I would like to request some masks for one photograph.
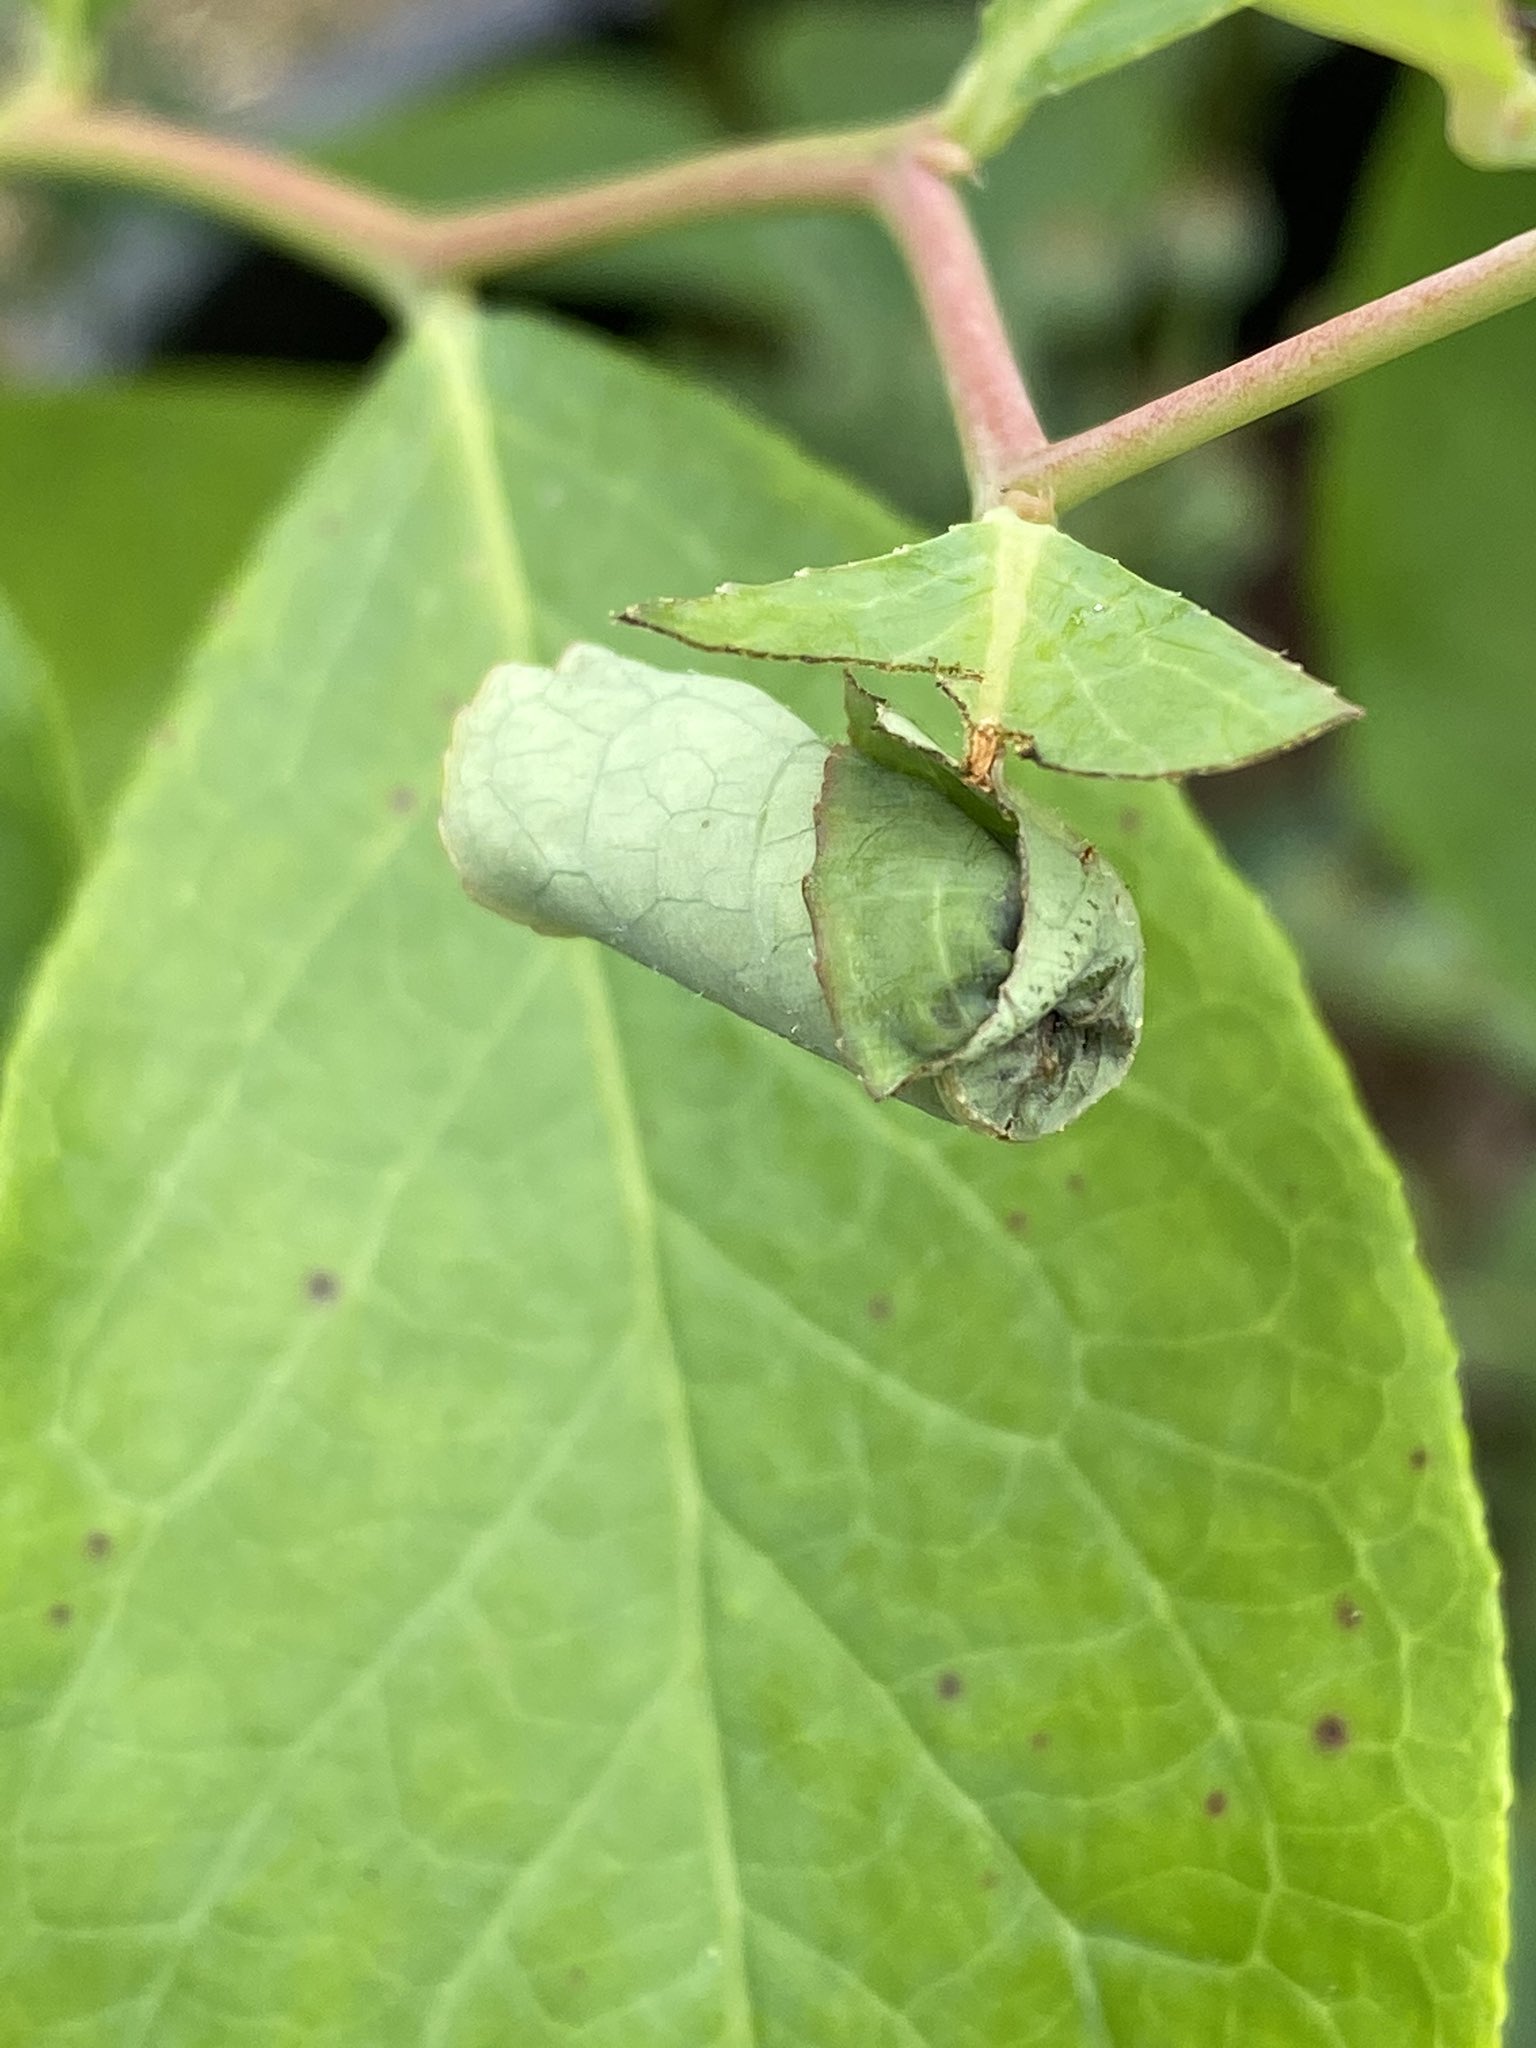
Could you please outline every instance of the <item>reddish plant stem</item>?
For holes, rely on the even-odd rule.
[[[945,149],[926,121],[743,146],[586,187],[441,216],[409,208],[356,184],[314,171],[261,148],[134,114],[51,103],[28,107],[0,129],[0,172],[112,182],[205,207],[393,297],[413,286],[478,277],[713,213],[795,207],[868,207],[876,167],[892,155]]]
[[[949,184],[970,162],[929,115],[891,126],[748,145],[587,187],[454,214],[425,213],[260,149],[139,116],[28,95],[0,114],[0,174],[49,175],[121,184],[200,206],[255,230],[386,297],[403,301],[431,283],[483,275],[715,213],[794,207],[872,208],[885,219],[911,271],[945,373],[978,511],[1006,501],[1028,517],[1046,517],[1219,436],[1391,359],[1536,297],[1536,230],[1321,325],[1184,389],[1052,447],[1044,437],[1012,353],[965,206]]]
[[[962,200],[937,170],[910,153],[881,167],[874,180],[875,199],[913,278],[944,375],[961,440],[976,513],[1000,504],[1027,462],[1048,445],[1011,347],[977,238]],[[1020,504],[1019,510],[1047,513],[1045,504]]]
[[[18,109],[0,129],[0,171],[111,181],[209,208],[395,300],[429,284],[474,278],[706,215],[792,207],[868,209],[885,218],[910,268],[945,372],[978,509],[1001,502],[1009,476],[1045,442],[1012,355],[965,206],[945,181],[970,169],[970,157],[936,133],[928,117],[885,127],[747,145],[597,184],[492,207],[433,216],[255,147],[141,116],[51,101]]]
[[[1049,490],[1064,509],[1222,435],[1319,393],[1359,374],[1536,297],[1536,231],[1532,231],[1326,322],[1158,400],[1039,452],[1015,470],[1015,482],[1021,489]]]

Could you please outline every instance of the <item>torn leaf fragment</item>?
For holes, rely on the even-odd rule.
[[[1142,948],[1134,907],[1114,871],[1052,816],[1003,789],[974,790],[938,748],[859,692],[850,691],[850,741],[832,749],[775,700],[737,681],[654,670],[600,648],[577,646],[553,670],[513,664],[494,670],[457,723],[446,766],[442,838],[469,894],[492,909],[543,932],[593,937],[805,1048],[851,1068],[875,1097],[896,1095],[939,1116],[1011,1140],[1060,1130],[1124,1077],[1140,1034]]]
[[[660,599],[631,607],[622,617],[705,650],[931,673],[954,700],[972,733],[998,732],[1012,748],[1054,769],[1136,779],[1228,770],[1294,747],[1359,713],[1335,692],[1179,595],[1158,588],[1057,530],[1000,509],[928,541],[879,558],[808,571],[772,585],[730,586],[698,599]]]

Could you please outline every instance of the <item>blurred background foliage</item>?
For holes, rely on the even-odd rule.
[[[1536,860],[1530,792],[1536,773],[1536,306],[1492,323],[1106,495],[1071,520],[1080,535],[1287,650],[1369,708],[1364,723],[1301,755],[1195,791],[1215,827],[1290,927],[1379,1127],[1400,1161],[1466,1354],[1466,1399],[1506,1577],[1517,1688],[1536,1701]],[[251,539],[388,335],[378,313],[333,283],[200,221],[113,196],[29,192],[1,195],[0,587],[26,638],[0,638],[0,1032],[130,765],[168,715],[177,667]],[[1448,155],[1436,93],[1378,60],[1245,16],[1042,109],[972,195],[1008,316],[1048,427],[1070,433],[1316,318],[1536,224],[1536,174],[1474,173]],[[968,42],[973,12],[961,0],[143,0],[120,17],[110,53],[113,91],[164,111],[266,138],[412,199],[450,205],[530,190],[757,133],[898,114],[937,96]],[[964,512],[963,483],[939,383],[904,277],[878,229],[856,219],[787,218],[676,229],[509,280],[501,295],[592,325],[736,396],[932,530]],[[1510,2048],[1536,2048],[1536,1840],[1518,1957]],[[1536,1713],[1517,1737],[1521,1774],[1536,1774]]]

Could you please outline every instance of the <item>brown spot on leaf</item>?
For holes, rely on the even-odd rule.
[[[989,1868],[980,1874],[979,1883],[982,1889],[989,1890],[997,1888],[1001,1880],[999,1872]]]
[[[1076,1195],[1083,1193],[1086,1185],[1084,1177],[1078,1173],[1072,1173],[1067,1176],[1064,1184],[1066,1190],[1069,1194]]]
[[[1025,1212],[1016,1209],[1008,1212],[1005,1221],[1006,1228],[1014,1235],[1022,1235],[1027,1232],[1029,1219]]]
[[[1004,747],[1003,730],[995,721],[985,720],[970,728],[961,773],[965,780],[977,787],[986,788]]]
[[[1121,831],[1130,836],[1140,831],[1142,823],[1142,814],[1135,808],[1126,808],[1120,813],[1119,824]]]
[[[58,1602],[48,1608],[47,1617],[49,1623],[55,1627],[62,1628],[67,1626],[74,1620],[74,1610],[68,1603]]]
[[[406,785],[398,785],[389,792],[388,803],[390,810],[398,815],[407,815],[415,809],[418,800],[416,791]]]
[[[870,1297],[866,1305],[868,1318],[876,1323],[888,1321],[892,1312],[892,1304],[888,1295],[877,1294]]]
[[[1218,1788],[1208,1792],[1203,1801],[1203,1809],[1210,1818],[1218,1818],[1227,1811],[1229,1802],[1227,1792]]]
[[[1314,1742],[1319,1749],[1331,1752],[1339,1751],[1347,1746],[1350,1738],[1347,1724],[1343,1718],[1336,1714],[1325,1714],[1315,1723],[1312,1733]]]
[[[1410,1450],[1408,1457],[1408,1463],[1411,1469],[1418,1471],[1424,1470],[1429,1462],[1429,1454],[1426,1447],[1419,1445]]]
[[[1334,1611],[1336,1621],[1341,1628],[1352,1630],[1359,1627],[1364,1619],[1363,1610],[1347,1595],[1341,1595],[1336,1603]]]
[[[111,1555],[114,1546],[112,1537],[106,1531],[95,1529],[87,1532],[82,1542],[82,1551],[86,1557],[95,1560],[104,1559]]]
[[[328,1304],[336,1300],[340,1292],[340,1283],[336,1274],[326,1269],[314,1269],[305,1277],[305,1292],[310,1300],[319,1304]]]
[[[584,1990],[588,1982],[588,1974],[585,1968],[579,1965],[572,1965],[567,1972],[567,1980],[570,1987],[576,1991]]]
[[[935,1686],[938,1697],[945,1700],[952,1700],[960,1696],[964,1690],[964,1681],[958,1672],[950,1670],[939,1673]]]
[[[1052,1739],[1051,1734],[1045,1730],[1037,1730],[1032,1735],[1030,1739],[1031,1748],[1037,1752],[1043,1752],[1050,1747]]]

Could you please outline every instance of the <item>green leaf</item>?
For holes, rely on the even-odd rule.
[[[1124,1078],[1141,1028],[1142,954],[1134,910],[1109,866],[1039,807],[980,797],[923,737],[875,715],[861,692],[852,692],[851,743],[829,750],[804,723],[760,691],[722,677],[668,674],[579,643],[552,669],[519,664],[495,668],[457,724],[446,771],[442,826],[446,848],[471,896],[539,932],[595,938],[802,1047],[852,1067],[877,1099],[895,1094],[995,1137],[1022,1140],[1058,1131]]]
[[[1174,594],[1160,590],[1055,529],[1001,510],[875,560],[798,571],[789,580],[758,588],[727,584],[710,597],[641,602],[622,616],[705,650],[930,673],[954,700],[973,735],[991,732],[1047,766],[1082,774],[1137,778],[1191,774],[1231,768],[1288,749],[1358,714],[1353,707],[1282,659]]]
[[[16,628],[8,608],[0,604],[0,1051],[4,1044],[34,952],[60,907],[77,858],[82,825],[69,752],[62,742],[59,711],[51,680]]]
[[[698,96],[667,69],[638,55],[598,51],[519,64],[502,76],[478,81],[399,108],[314,152],[316,162],[421,206],[465,209],[620,174],[717,147],[729,139]],[[793,318],[795,282],[780,256],[768,255],[796,223],[733,220],[701,223],[617,242],[611,246],[533,266],[518,279],[521,288],[579,303],[646,305],[654,323],[658,301],[691,301],[710,313],[715,324],[750,313]]]
[[[22,625],[50,668],[61,701],[62,743],[72,755],[85,818],[93,828],[164,709],[174,674],[259,523],[334,418],[337,395],[333,387],[252,374],[180,374],[141,382],[0,396],[0,581]]]
[[[37,988],[0,1127],[0,1545],[9,1620],[0,1640],[0,2015],[26,2048],[420,2048],[500,2043],[675,2048],[1105,2048],[1109,2042],[1242,2042],[1245,2048],[1493,2048],[1502,1919],[1499,1628],[1444,1335],[1395,1185],[1276,934],[1170,790],[1050,784],[1137,891],[1148,933],[1149,1030],[1132,1079],[1072,1132],[1026,1152],[944,1129],[624,961],[487,920],[459,895],[430,816],[447,710],[495,660],[546,658],[631,592],[891,547],[888,518],[722,407],[562,332],[444,312],[389,370],[268,540],[198,660],[176,740],[150,758]],[[768,670],[824,729],[836,715],[830,672]]]
[[[1528,63],[1513,11],[1503,0],[1266,0],[1266,10],[1313,30],[1372,48],[1437,77],[1445,91],[1451,144],[1470,162],[1496,167],[1536,162],[1536,75]]]
[[[996,152],[1038,101],[1123,65],[1236,11],[1231,0],[986,0],[977,48],[956,79],[943,115],[949,132],[980,156]],[[1536,83],[1504,0],[1265,0],[1264,11],[1318,32],[1367,46],[1435,75],[1446,89],[1452,142],[1469,160],[1498,165],[1536,161]]]
[[[1037,103],[1102,74],[1112,72],[1159,48],[1187,36],[1233,12],[1235,0],[985,0],[977,48],[954,82],[942,118],[949,133],[980,157],[996,153]]]
[[[1331,671],[1372,705],[1372,716],[1349,740],[1346,757],[1394,854],[1488,950],[1527,1004],[1536,1004],[1536,925],[1532,921],[1528,849],[1536,741],[1531,715],[1531,648],[1536,642],[1536,591],[1529,570],[1536,529],[1536,420],[1530,400],[1536,309],[1525,307],[1356,381],[1332,395],[1325,418],[1313,576]],[[1487,247],[1536,220],[1536,175],[1488,179],[1458,165],[1445,151],[1428,89],[1410,92],[1383,140],[1340,283],[1340,297],[1354,303]]]

